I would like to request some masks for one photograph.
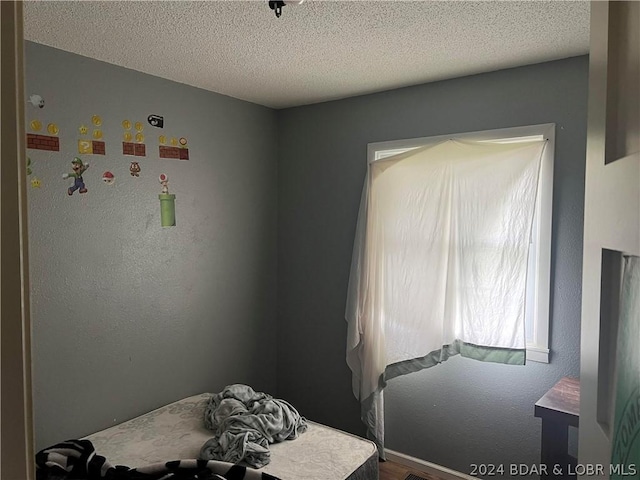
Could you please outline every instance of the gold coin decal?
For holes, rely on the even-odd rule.
[[[131,122],[128,120],[124,120],[122,123],[122,127],[126,130],[132,129],[131,128]]]
[[[93,115],[92,118],[92,123],[96,126],[101,126],[102,122],[102,121],[101,117],[97,115]]]
[[[177,146],[178,144],[178,140],[174,137],[172,138],[171,139],[171,145],[173,146]]]
[[[48,133],[52,135],[57,135],[59,131],[59,130],[56,124],[52,123],[50,123],[49,125],[48,123],[47,129]]]
[[[160,135],[159,138],[159,142],[161,145],[165,145],[166,143],[166,137],[164,135]]]
[[[35,131],[40,131],[40,130],[42,127],[42,125],[40,121],[38,120],[32,120],[30,123],[31,129]]]
[[[144,135],[141,133],[137,133],[135,137],[137,142],[141,143],[144,142]]]
[[[124,134],[124,138],[125,142],[131,142],[132,140],[132,134],[129,132],[125,132]]]
[[[141,122],[137,122],[136,121],[135,126],[136,131],[141,132],[143,130],[143,126]]]
[[[101,139],[103,136],[103,134],[101,130],[97,129],[96,128],[93,132],[93,138],[97,140]]]

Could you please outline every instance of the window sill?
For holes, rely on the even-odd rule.
[[[527,350],[526,360],[541,363],[549,363],[549,354],[550,350],[548,349],[529,345],[526,350]]]

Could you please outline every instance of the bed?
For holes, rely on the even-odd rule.
[[[111,464],[141,467],[171,460],[197,458],[202,446],[212,435],[203,425],[204,411],[211,394],[200,394],[175,402],[123,423],[85,437],[92,442],[97,452],[108,459]],[[308,421],[308,429],[296,439],[270,445],[271,462],[260,470],[284,480],[378,480],[378,457],[375,443],[315,422]]]

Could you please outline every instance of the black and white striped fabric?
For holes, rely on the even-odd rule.
[[[87,440],[68,440],[36,453],[36,466],[37,480],[279,480],[278,478],[246,467],[218,461],[194,460],[179,460],[151,465],[139,468],[132,468],[124,466],[112,466],[106,458],[97,454],[92,443]]]

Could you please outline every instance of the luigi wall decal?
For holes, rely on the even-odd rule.
[[[70,197],[77,189],[81,195],[82,194],[88,192],[82,176],[89,167],[89,163],[84,163],[80,158],[76,157],[72,160],[72,168],[73,172],[63,174],[62,177],[63,179],[72,178],[74,179],[74,184],[68,188],[67,192]]]

